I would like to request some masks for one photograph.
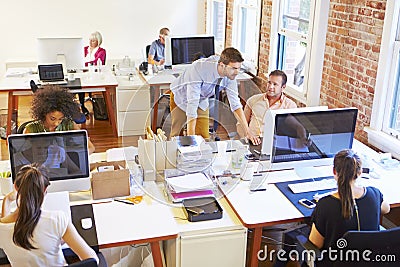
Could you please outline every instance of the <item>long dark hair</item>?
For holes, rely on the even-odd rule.
[[[23,166],[18,172],[14,183],[17,189],[17,204],[19,209],[14,228],[13,241],[16,245],[28,250],[36,249],[31,243],[33,235],[33,232],[39,220],[41,213],[41,206],[43,202],[46,188],[50,184],[45,169],[35,164]]]
[[[337,176],[338,192],[340,199],[342,210],[342,214],[345,219],[349,219],[353,215],[354,203],[351,186],[351,182],[356,179],[361,172],[361,167],[362,163],[360,157],[351,150],[347,149],[339,152],[335,155],[334,162],[334,167]]]

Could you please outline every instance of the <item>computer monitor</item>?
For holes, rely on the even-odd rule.
[[[191,64],[196,54],[201,53],[206,57],[208,57],[215,54],[214,36],[202,35],[196,35],[194,36],[180,36],[182,37],[174,36],[167,36],[165,46],[165,66],[169,66],[183,64]]]
[[[343,149],[351,149],[352,147],[358,111],[356,108],[349,108],[327,109],[327,107],[313,107],[311,108],[283,109],[279,110],[269,110],[266,114],[264,120],[264,133],[261,151],[261,159],[265,159],[266,163],[266,168],[274,170],[327,165],[333,164],[333,158],[337,152]]]
[[[37,38],[38,58],[38,65],[61,63],[68,71],[82,69],[84,66],[84,48],[83,38],[80,37],[76,38],[60,37],[62,38]]]
[[[89,190],[90,186],[87,132],[83,130],[74,130],[63,132],[50,132],[26,134],[12,135],[8,136],[8,142],[11,170],[13,181],[21,167],[28,164],[37,163],[44,165],[47,168],[51,184],[48,188],[48,192],[70,191],[71,192],[76,191]]]

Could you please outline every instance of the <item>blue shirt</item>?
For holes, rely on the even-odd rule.
[[[171,83],[170,88],[174,95],[174,100],[177,106],[184,111],[188,117],[197,118],[197,107],[205,111],[209,106],[209,98],[215,94],[215,86],[220,78],[221,80],[220,84],[220,90],[225,89],[227,94],[231,110],[234,111],[242,107],[238,94],[238,88],[236,80],[230,80],[229,78],[220,76],[217,71],[218,61],[218,56],[213,56],[203,59],[199,59],[186,68],[182,75],[181,75]]]
[[[153,55],[155,61],[160,61],[160,60],[165,58],[165,45],[161,43],[160,39],[153,41],[150,47],[149,51],[149,55]]]

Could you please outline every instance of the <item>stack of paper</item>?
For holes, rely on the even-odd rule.
[[[166,177],[165,179],[167,192],[170,198],[174,202],[179,202],[185,199],[191,198],[195,198],[214,195],[213,189],[214,185],[210,179],[203,173],[193,173],[172,177]]]
[[[176,136],[178,153],[177,158],[177,168],[186,172],[198,172],[203,171],[210,167],[213,159],[213,150],[211,146],[205,142],[205,140],[200,136]]]

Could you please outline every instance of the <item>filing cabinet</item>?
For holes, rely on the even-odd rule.
[[[141,135],[145,135],[145,129],[150,123],[150,110],[150,87],[140,79],[138,75],[134,75],[129,81],[129,76],[117,76],[118,86],[116,90],[117,100],[117,122],[118,136]]]

